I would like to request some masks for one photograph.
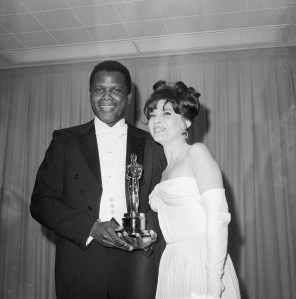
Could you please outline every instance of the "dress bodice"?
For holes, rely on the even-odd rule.
[[[159,223],[165,239],[167,243],[169,243],[191,238],[200,238],[205,236],[206,216],[205,211],[202,205],[200,193],[198,187],[194,178],[188,177],[179,177],[163,181],[156,185],[149,197],[149,202],[153,210],[158,213]]]
[[[156,299],[202,299],[209,298],[208,294],[220,294],[225,286],[225,290],[222,295],[221,299],[240,299],[239,288],[237,278],[231,260],[226,251],[227,245],[227,226],[230,220],[224,189],[220,188],[208,190],[201,195],[195,179],[190,177],[177,177],[157,184],[149,197],[149,202],[152,209],[158,213],[159,224],[166,242],[166,248],[162,256],[160,264]]]

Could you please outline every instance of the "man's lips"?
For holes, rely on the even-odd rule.
[[[113,109],[114,109],[115,105],[99,105],[100,109],[105,111],[109,111]]]

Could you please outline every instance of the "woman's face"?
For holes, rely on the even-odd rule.
[[[169,101],[165,104],[166,100],[160,100],[157,104],[156,109],[152,112],[150,114],[149,120],[148,124],[150,132],[152,136],[155,141],[161,143],[159,144],[164,144],[176,139],[177,138],[182,138],[181,133],[185,127],[185,123],[181,115],[174,112],[172,105]]]

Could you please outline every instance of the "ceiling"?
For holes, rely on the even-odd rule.
[[[296,45],[296,0],[0,0],[0,68],[3,69],[31,65],[50,64],[99,59],[166,55],[176,53],[201,52]]]

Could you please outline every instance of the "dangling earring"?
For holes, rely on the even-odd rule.
[[[188,131],[187,133],[186,129],[183,129],[181,133],[181,136],[185,139],[189,138],[188,137]]]

